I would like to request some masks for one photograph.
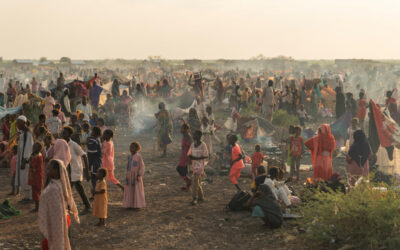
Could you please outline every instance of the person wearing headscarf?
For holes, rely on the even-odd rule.
[[[283,216],[281,207],[279,203],[268,185],[264,184],[260,185],[256,194],[248,201],[247,205],[253,207],[252,217],[260,217],[264,221],[265,225],[269,226],[272,228],[278,228],[282,225],[283,221]]]
[[[191,108],[189,111],[188,122],[191,132],[192,138],[195,131],[201,130],[201,124],[200,120],[198,116],[197,110],[195,108]]]
[[[331,132],[330,126],[327,124],[322,124],[318,129],[318,135],[311,138],[305,142],[305,144],[311,152],[313,169],[313,176],[314,180],[321,179],[325,181],[331,177],[332,173],[332,156],[335,149],[336,144],[335,139]]]
[[[159,102],[159,112],[155,114],[155,116],[158,121],[159,130],[158,133],[158,144],[160,149],[163,152],[162,157],[166,157],[167,153],[167,146],[171,143],[172,143],[171,135],[172,131],[172,121],[170,113],[166,110],[165,105],[162,101],[160,104]]]
[[[68,166],[70,164],[71,158],[70,149],[66,140],[62,139],[58,139],[56,140],[55,140],[53,148],[54,153],[53,155],[53,159],[60,160],[63,162],[64,166]]]
[[[45,238],[42,243],[42,249],[61,250],[70,250],[71,248],[68,235],[68,228],[71,220],[69,215],[71,214],[76,222],[80,223],[78,212],[71,190],[70,184],[68,177],[67,171],[62,161],[58,160],[52,160],[49,164],[47,175],[48,180],[41,195],[39,205],[39,211],[38,215],[39,219],[39,228]]]
[[[367,178],[369,174],[369,158],[372,152],[368,141],[365,134],[362,130],[358,130],[353,133],[354,138],[354,142],[351,146],[347,156],[346,155],[346,160],[349,165],[348,173],[349,185],[354,186],[357,180],[362,176]]]

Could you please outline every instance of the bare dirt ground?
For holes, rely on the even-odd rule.
[[[302,243],[295,221],[286,221],[281,229],[273,230],[264,227],[261,220],[252,218],[250,212],[227,212],[224,208],[236,191],[227,176],[214,175],[209,177],[213,181],[204,185],[206,201],[196,206],[190,205],[191,199],[191,194],[180,190],[183,181],[175,170],[180,155],[180,136],[175,136],[173,144],[169,148],[169,156],[165,159],[158,158],[158,152],[154,151],[155,140],[152,135],[126,135],[121,131],[117,131],[114,140],[115,152],[116,177],[122,182],[124,178],[130,142],[135,140],[140,142],[142,146],[142,154],[146,167],[144,182],[147,204],[147,208],[139,211],[133,211],[122,208],[122,192],[114,185],[108,183],[108,196],[109,200],[107,226],[104,228],[94,227],[98,220],[90,214],[81,216],[81,224],[71,223],[70,234],[72,249],[247,249],[303,249],[308,247]],[[39,249],[42,237],[38,227],[36,213],[29,213],[34,205],[22,205],[18,203],[19,197],[10,197],[6,195],[10,190],[9,169],[0,169],[0,201],[10,198],[12,203],[22,214],[0,222],[0,249]],[[250,190],[250,178],[240,178],[242,188]],[[73,193],[79,209],[83,209],[82,202],[75,189]],[[86,192],[90,191],[89,183],[85,183]],[[304,177],[311,173],[303,173]]]

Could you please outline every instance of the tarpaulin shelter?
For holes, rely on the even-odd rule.
[[[0,106],[0,119],[3,119],[6,115],[11,114],[17,114],[22,110],[22,106],[17,107],[13,108],[5,108]]]

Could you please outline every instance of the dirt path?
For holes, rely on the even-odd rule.
[[[169,150],[170,154],[166,159],[159,158],[157,153],[153,151],[154,145],[154,140],[151,135],[124,135],[121,131],[117,131],[114,141],[115,146],[116,176],[122,183],[124,179],[130,141],[137,140],[142,144],[142,155],[147,168],[144,180],[147,208],[140,211],[127,210],[122,208],[122,192],[116,187],[108,182],[109,198],[107,227],[101,228],[93,226],[98,221],[91,214],[82,216],[80,225],[73,222],[70,231],[72,249],[225,249],[299,249],[298,240],[294,237],[298,234],[293,222],[285,222],[283,228],[274,231],[264,228],[260,220],[252,218],[249,212],[232,213],[223,210],[235,191],[227,176],[209,176],[213,181],[204,185],[206,201],[196,206],[190,206],[191,195],[180,190],[183,182],[175,170],[179,157],[180,149],[180,136],[176,137]],[[0,169],[0,185],[3,187],[0,192],[0,201],[10,198],[13,205],[23,213],[19,216],[0,221],[0,249],[39,249],[42,237],[38,229],[37,220],[37,214],[29,212],[34,205],[22,205],[17,203],[19,197],[8,197],[6,193],[10,192],[9,169]],[[250,184],[250,179],[241,178],[241,185],[249,190]],[[84,207],[76,191],[73,191],[79,210]],[[85,183],[86,191],[89,191],[89,183]]]

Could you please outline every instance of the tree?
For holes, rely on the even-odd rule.
[[[42,62],[43,62],[47,61],[47,57],[40,57],[39,61]]]
[[[71,64],[71,59],[68,57],[61,57],[59,62],[62,64]]]

